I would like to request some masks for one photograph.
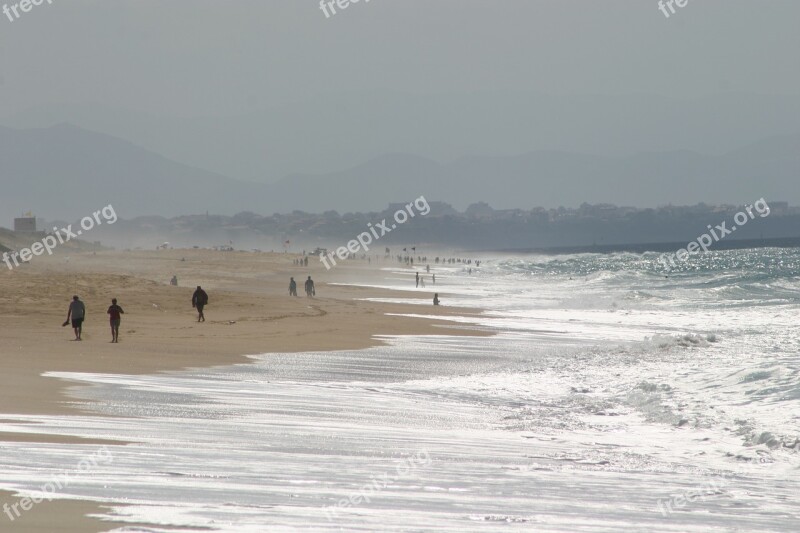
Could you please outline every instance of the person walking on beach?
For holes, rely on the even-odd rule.
[[[314,282],[311,278],[311,276],[308,276],[308,278],[305,283],[305,290],[307,294],[307,297],[311,297],[315,296],[315,287]]]
[[[293,277],[290,278],[289,292],[290,296],[294,296],[296,297],[298,296],[297,291],[297,284]]]
[[[438,295],[438,293],[435,293],[433,300],[433,304],[434,306],[438,306],[440,302]]]
[[[417,289],[419,287],[420,279],[419,272],[417,272],[416,275],[416,285]]]
[[[64,324],[65,326],[70,323],[70,321],[76,337],[75,341],[81,341],[82,330],[82,326],[85,316],[85,305],[76,294],[69,306],[67,318]]]
[[[434,273],[432,276],[432,282],[434,286],[436,283],[436,277]]]
[[[202,286],[197,286],[197,288],[193,295],[192,300],[192,306],[197,309],[198,313],[198,322],[205,321],[203,310],[208,303],[209,298],[207,294],[201,287]]]
[[[112,343],[118,343],[119,337],[119,329],[121,321],[121,314],[125,314],[123,310],[117,303],[117,299],[113,297],[112,301],[112,305],[108,308],[107,313],[110,317],[110,324],[112,332]]]

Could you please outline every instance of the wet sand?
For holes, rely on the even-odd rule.
[[[379,268],[396,263],[351,261],[328,271],[312,256],[309,268],[291,264],[296,255],[198,250],[161,251],[107,252],[43,258],[22,268],[0,272],[0,422],[6,414],[73,414],[80,411],[65,393],[70,383],[41,375],[49,371],[145,374],[195,367],[225,365],[246,362],[248,354],[368,348],[380,342],[374,335],[441,334],[480,334],[450,327],[447,321],[387,316],[387,313],[420,313],[420,306],[366,302],[358,298],[389,296],[390,291],[332,285],[328,283],[378,281],[383,275]],[[93,502],[55,501],[38,504],[14,522],[1,515],[2,531],[53,531],[55,522],[59,531],[104,531],[117,526],[85,517],[99,508]],[[72,295],[79,295],[88,309],[81,342],[75,341],[70,327],[62,327]],[[3,441],[104,444],[109,442],[37,436],[34,429],[29,432],[0,432],[0,447]],[[113,345],[106,311],[112,297],[116,297],[124,311],[119,343]],[[211,299],[205,311],[207,321],[199,324],[190,298],[196,285],[202,285]],[[305,278],[310,274],[316,280],[317,298],[288,297],[289,276],[295,277],[300,295]],[[424,313],[445,318],[454,311],[430,305]],[[433,289],[426,292],[404,293],[404,297],[432,298]],[[7,493],[0,493],[0,504],[19,501]],[[179,287],[168,285],[173,274],[178,276]],[[408,270],[409,285],[413,284],[413,270]]]

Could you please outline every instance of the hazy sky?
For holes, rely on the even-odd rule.
[[[312,97],[325,99],[339,92],[392,90],[419,93],[534,91],[553,93],[619,94],[646,93],[683,97],[732,91],[800,95],[800,71],[798,67],[800,3],[796,0],[692,0],[668,20],[658,9],[656,0],[373,0],[354,4],[327,20],[316,0],[57,0],[34,8],[13,23],[0,18],[0,44],[2,48],[0,115],[50,103],[88,103],[183,116],[234,114]]]
[[[164,180],[198,185],[197,169],[242,181],[273,185],[284,194],[263,193],[253,205],[231,200],[230,211],[288,209],[289,199],[313,197],[290,187],[305,182],[297,174],[321,176],[317,190],[328,186],[352,199],[362,196],[345,188],[347,180],[361,175],[377,193],[366,210],[421,192],[396,190],[397,181],[428,180],[417,168],[441,165],[429,178],[444,187],[439,199],[462,205],[489,197],[483,187],[494,179],[519,180],[494,203],[505,208],[613,202],[640,206],[751,201],[765,195],[800,203],[797,154],[800,135],[799,0],[691,0],[667,19],[654,0],[362,0],[326,18],[318,0],[79,0],[46,0],[12,22],[0,13],[0,162],[0,179],[9,209],[22,205],[52,213],[36,191],[53,191],[58,183],[77,184],[102,196],[126,196],[118,190],[98,191],[95,182],[127,175],[130,182],[151,178],[150,188],[161,188]],[[228,182],[250,201],[253,183]],[[475,166],[474,156],[486,157],[471,186],[467,175]],[[603,184],[615,177],[633,184],[622,191]],[[331,200],[331,209],[350,210],[360,206]],[[586,166],[587,155],[614,160]],[[660,188],[681,178],[693,186]],[[66,122],[77,128],[43,129]],[[155,208],[144,199],[139,212]],[[36,145],[38,151],[24,152],[23,145]]]

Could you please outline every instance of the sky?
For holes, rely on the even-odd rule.
[[[470,156],[509,157],[543,150],[631,158],[641,153],[682,150],[717,156],[778,136],[800,135],[799,2],[795,0],[690,0],[667,18],[654,0],[362,0],[326,17],[318,0],[47,0],[12,21],[0,13],[0,127],[45,128],[64,122],[127,141],[184,165],[243,181],[275,183],[297,174],[325,175],[347,170],[389,154],[403,153],[449,164]],[[657,204],[662,198],[636,196],[639,205]],[[0,0],[0,6],[13,5],[20,0]],[[800,202],[800,191],[794,189],[791,198]],[[694,201],[689,193],[675,201]]]
[[[653,0],[493,0],[361,0],[327,19],[315,0],[102,0],[52,0],[25,13],[17,20],[0,19],[2,91],[1,115],[48,103],[79,102],[181,116],[229,115],[310,98],[328,98],[340,92],[389,90],[418,93],[533,91],[558,94],[655,94],[688,98],[730,92],[800,95],[800,71],[797,67],[797,53],[800,48],[800,3],[793,0],[691,0],[667,20]]]

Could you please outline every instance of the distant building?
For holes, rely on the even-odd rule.
[[[28,214],[28,216],[20,217],[14,219],[14,232],[37,232],[37,227],[36,218]]]

